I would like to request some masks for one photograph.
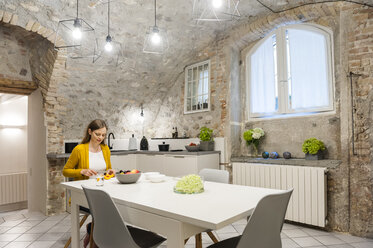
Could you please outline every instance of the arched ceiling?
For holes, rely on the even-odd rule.
[[[183,70],[185,66],[196,61],[192,60],[198,52],[215,40],[217,35],[225,32],[238,25],[251,22],[260,16],[271,13],[263,4],[275,11],[279,11],[305,4],[317,2],[330,2],[332,1],[298,0],[246,0],[241,0],[239,5],[240,19],[228,22],[204,22],[196,23],[192,18],[192,12],[193,0],[157,0],[157,23],[159,27],[167,30],[169,42],[169,49],[162,55],[142,53],[146,29],[154,24],[154,0],[111,0],[111,33],[114,39],[124,45],[124,51],[125,62],[118,67],[95,64],[90,63],[90,60],[68,60],[67,67],[70,71],[71,77],[70,84],[81,85],[83,81],[88,81],[90,87],[98,86],[105,82],[106,90],[111,90],[116,93],[115,86],[122,83],[127,85],[126,92],[132,88],[136,89],[141,85],[143,90],[148,90],[147,96],[160,97],[168,90],[168,86]],[[60,1],[50,0],[0,0],[0,9],[15,13],[19,16],[20,22],[26,22],[30,20],[36,20],[46,27],[56,30],[59,20],[74,18],[76,14],[76,0],[64,0]],[[97,39],[102,42],[107,34],[107,9],[106,0],[79,0],[80,16],[88,22],[95,30]],[[372,0],[361,0],[357,2],[372,4]],[[131,91],[131,98],[136,98],[136,91]]]

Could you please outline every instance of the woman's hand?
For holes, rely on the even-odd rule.
[[[80,172],[82,175],[90,177],[91,176],[93,176],[97,174],[97,172],[91,169],[82,169]]]
[[[107,172],[110,176],[111,175],[113,174],[115,177],[115,170],[111,169],[108,169]]]

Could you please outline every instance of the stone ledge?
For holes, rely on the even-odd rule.
[[[270,164],[283,165],[296,166],[300,166],[321,167],[332,168],[336,168],[343,162],[340,160],[331,160],[327,159],[323,160],[317,160],[293,159],[282,159],[284,158],[274,159],[255,158],[249,157],[231,157],[231,162],[251,163]]]

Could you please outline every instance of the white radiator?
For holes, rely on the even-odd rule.
[[[327,205],[326,192],[327,188],[326,177],[326,168],[317,167],[291,166],[249,163],[233,163],[233,184],[276,189],[288,189],[293,188],[294,190],[290,200],[285,219],[293,221],[318,226],[325,227],[325,223],[327,211]]]
[[[27,201],[27,173],[15,173],[11,174],[6,174],[0,175],[0,205],[15,203],[20,202]]]

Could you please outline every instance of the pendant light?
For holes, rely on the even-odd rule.
[[[54,42],[54,48],[59,50],[60,49],[66,49],[67,53],[70,58],[78,58],[93,57],[97,45],[94,30],[91,25],[79,16],[79,0],[76,0],[76,17],[73,19],[67,19],[59,21]]]
[[[124,62],[122,50],[122,44],[116,41],[115,42],[113,38],[110,34],[110,3],[113,1],[111,0],[107,2],[107,9],[108,17],[107,15],[108,26],[106,39],[104,44],[100,46],[101,50],[96,53],[95,51],[95,54],[94,63],[107,64],[112,64],[116,66],[117,66],[123,62]]]
[[[156,0],[154,0],[154,26],[149,27],[146,33],[145,38],[143,52],[148,53],[162,54],[167,48],[168,50],[168,41],[166,32],[164,29],[160,29],[157,25],[156,20]]]
[[[194,0],[193,5],[193,19],[198,22],[203,21],[230,21],[235,18],[239,18],[240,14],[238,8],[239,0]]]

